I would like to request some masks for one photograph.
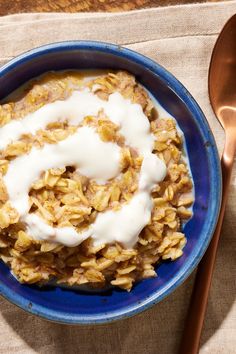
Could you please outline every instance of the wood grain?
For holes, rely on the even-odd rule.
[[[127,11],[131,10],[151,7],[171,5],[191,3],[202,2],[206,2],[207,0],[141,0],[0,0],[0,15],[4,15],[17,13],[28,12],[82,12],[80,11],[89,12],[97,12],[106,11],[110,12],[123,11]],[[218,0],[208,0],[208,3],[214,1],[220,1]]]

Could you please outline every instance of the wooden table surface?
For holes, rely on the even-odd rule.
[[[181,4],[201,2],[207,2],[220,1],[218,0],[0,0],[0,15],[4,15],[17,13],[28,12],[78,12],[83,11],[87,12],[100,11],[107,11],[111,12],[120,11],[125,11],[144,8],[151,7],[172,5]]]

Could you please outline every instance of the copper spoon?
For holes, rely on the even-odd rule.
[[[208,83],[209,85],[209,95],[212,107],[216,116],[220,122],[225,131],[225,145],[221,161],[223,184],[222,204],[218,221],[212,240],[204,256],[199,264],[184,330],[179,352],[181,354],[196,354],[199,350],[199,345],[207,304],[214,267],[220,234],[227,201],[233,164],[236,148],[236,14],[228,20],[218,38],[213,51],[209,71]]]

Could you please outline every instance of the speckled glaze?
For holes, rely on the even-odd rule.
[[[175,117],[184,134],[195,188],[196,199],[193,208],[193,218],[183,227],[188,240],[183,256],[175,262],[165,262],[157,266],[158,270],[158,278],[144,280],[136,284],[130,293],[117,289],[112,289],[101,292],[86,293],[85,291],[49,286],[41,288],[35,286],[23,285],[17,282],[6,265],[0,262],[0,293],[8,300],[27,311],[53,321],[72,324],[96,324],[109,322],[128,317],[147,309],[160,301],[172,292],[187,278],[197,265],[202,257],[210,241],[217,221],[221,199],[221,173],[217,148],[208,124],[201,110],[194,99],[177,79],[162,67],[153,61],[133,51],[111,44],[86,41],[70,41],[50,44],[30,51],[19,56],[0,68],[0,100],[6,96],[15,89],[32,78],[50,70],[98,68],[124,69],[132,73],[154,96],[167,111]]]

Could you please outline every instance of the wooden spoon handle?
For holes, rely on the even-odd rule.
[[[222,170],[223,186],[222,202],[218,222],[213,237],[207,250],[198,267],[191,299],[182,339],[180,347],[179,354],[197,354],[199,351],[199,346],[202,329],[207,306],[208,299],[214,267],[220,234],[224,216],[230,183],[235,151],[235,138],[230,131],[226,136],[226,140],[224,150],[221,161]]]

